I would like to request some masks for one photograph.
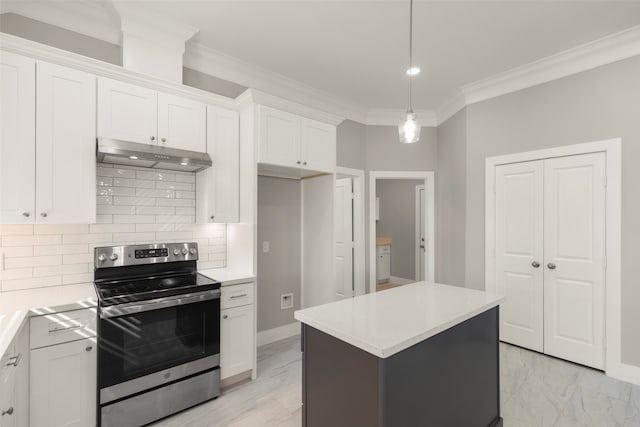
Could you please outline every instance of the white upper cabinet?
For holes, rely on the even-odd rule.
[[[259,162],[273,165],[298,168],[322,172],[334,172],[336,164],[336,132],[334,126],[285,112],[279,111],[269,107],[260,106]]]
[[[32,223],[35,206],[35,80],[35,60],[10,53],[0,51],[0,199],[0,223]]]
[[[239,137],[239,116],[238,112],[209,105],[207,109],[207,150],[213,161],[213,166],[198,173],[196,177],[197,199],[197,223],[219,222],[224,223],[239,223],[239,182],[240,178],[239,163],[240,142]]]
[[[157,91],[101,77],[98,81],[98,136],[107,138],[118,139],[135,142],[153,144],[157,139]]]
[[[163,93],[158,93],[158,132],[159,144],[164,146],[194,151],[203,152],[207,150],[206,131],[206,106],[201,103],[187,99]]]
[[[70,223],[95,223],[96,200],[95,196],[96,92],[96,77],[87,73],[39,61],[37,65],[36,132],[36,222],[57,224]]]

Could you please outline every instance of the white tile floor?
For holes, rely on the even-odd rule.
[[[501,369],[502,415],[504,419],[504,427],[640,427],[640,387],[612,379],[597,371],[502,343],[501,348]],[[206,427],[219,426],[248,427],[299,427],[301,418],[300,402],[301,394],[301,358],[298,339],[294,338],[260,348],[258,354],[259,379],[227,391],[217,399],[155,424],[154,427]]]

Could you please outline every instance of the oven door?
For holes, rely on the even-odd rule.
[[[220,290],[216,289],[192,295],[106,307],[101,309],[98,334],[99,354],[98,358],[99,372],[100,404],[102,404],[214,368],[219,365],[220,336]]]

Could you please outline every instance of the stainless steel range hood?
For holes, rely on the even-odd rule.
[[[113,139],[103,138],[97,138],[97,161],[103,163],[115,164],[192,172],[196,172],[212,166],[212,161],[210,157],[207,153],[171,148],[155,145],[145,144]]]

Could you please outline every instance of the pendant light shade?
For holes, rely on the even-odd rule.
[[[402,143],[415,143],[419,141],[421,128],[420,124],[417,120],[416,114],[413,112],[412,103],[412,77],[418,73],[407,72],[409,81],[409,107],[403,118],[401,119],[398,127],[399,133],[399,138]],[[412,26],[413,4],[413,0],[410,0],[409,35],[409,70],[418,69],[413,67],[412,58]]]
[[[407,144],[419,142],[420,136],[421,127],[417,120],[414,112],[409,109],[405,115],[400,121],[399,126],[399,137],[401,142]]]

